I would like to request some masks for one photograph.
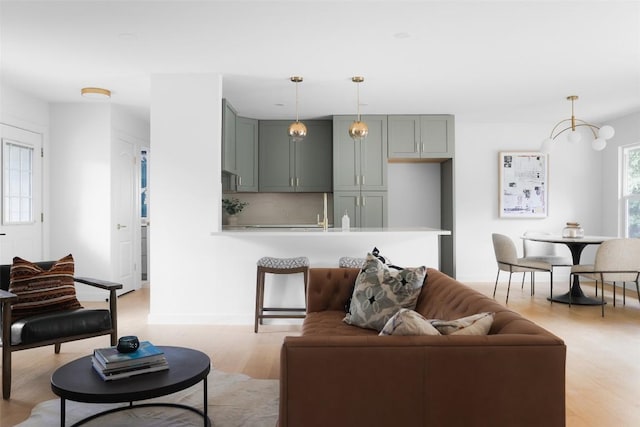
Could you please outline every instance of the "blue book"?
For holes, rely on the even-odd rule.
[[[135,352],[127,353],[120,353],[115,346],[111,347],[96,349],[94,351],[94,355],[101,364],[107,368],[111,368],[117,366],[124,366],[160,360],[164,358],[164,353],[148,341],[141,341],[139,347]]]

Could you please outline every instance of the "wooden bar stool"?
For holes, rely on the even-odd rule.
[[[300,308],[274,307],[264,307],[264,297],[265,277],[266,273],[277,274],[286,274],[303,273],[304,277],[304,284],[305,306],[306,306],[307,283],[308,279],[309,261],[307,257],[285,258],[263,257],[258,260],[257,265],[256,297],[255,318],[254,332],[257,333],[259,324],[263,324],[262,320],[266,318],[306,318],[306,307]],[[263,314],[268,311],[275,312],[280,312],[280,314]],[[294,314],[285,312],[301,312],[304,314]]]

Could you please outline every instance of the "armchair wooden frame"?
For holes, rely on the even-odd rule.
[[[85,284],[97,288],[109,291],[109,315],[112,327],[89,333],[83,333],[24,344],[11,344],[11,316],[12,312],[11,305],[18,299],[17,295],[7,291],[8,285],[10,265],[1,265],[0,270],[0,303],[2,317],[2,381],[3,399],[9,399],[11,391],[11,378],[12,352],[50,345],[54,345],[54,353],[59,354],[62,343],[72,341],[104,335],[110,335],[110,346],[117,345],[117,298],[116,291],[123,288],[121,284],[84,277],[74,277],[74,282]],[[36,264],[46,269],[50,268],[53,262],[41,262]]]

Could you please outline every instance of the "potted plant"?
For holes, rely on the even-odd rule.
[[[228,225],[236,225],[238,220],[237,216],[248,204],[248,202],[243,202],[236,198],[224,198],[222,201],[222,205],[223,209],[227,214],[227,221]]]

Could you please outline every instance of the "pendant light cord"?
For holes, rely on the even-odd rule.
[[[298,83],[296,80],[296,122],[299,122],[298,109]]]
[[[357,121],[360,121],[360,108],[359,91],[359,87],[360,83],[358,81],[357,86]]]

